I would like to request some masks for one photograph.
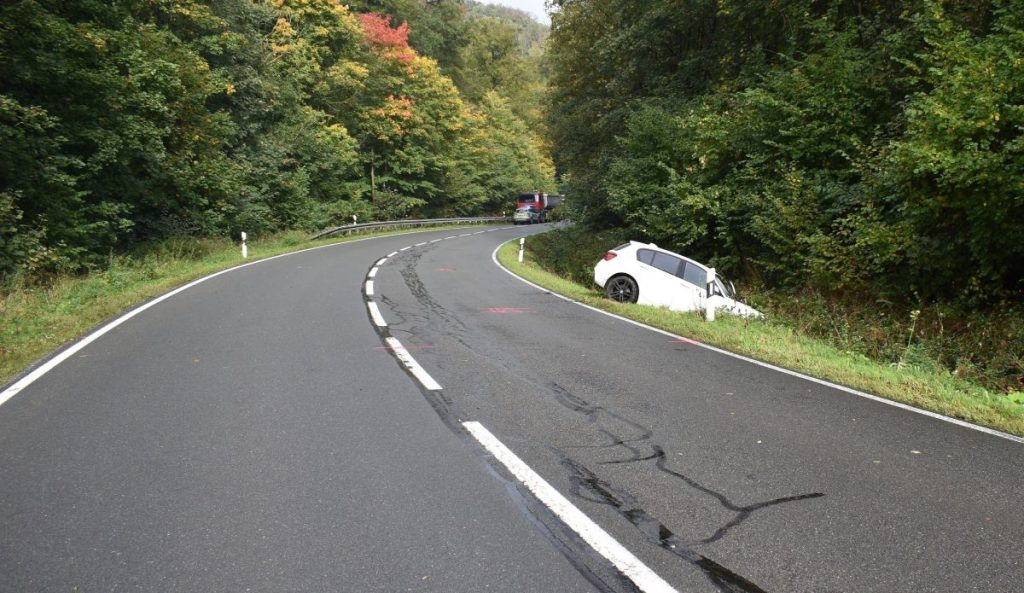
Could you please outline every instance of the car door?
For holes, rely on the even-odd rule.
[[[679,285],[676,304],[673,308],[684,311],[690,311],[703,309],[707,291],[707,270],[698,264],[684,259],[677,273],[677,281]]]
[[[682,262],[680,258],[660,251],[650,250],[641,250],[647,252],[638,256],[638,261],[644,272],[643,277],[638,280],[641,303],[672,308],[678,298],[678,279],[676,274]]]

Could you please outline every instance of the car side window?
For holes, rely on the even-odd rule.
[[[707,282],[707,272],[702,268],[690,262],[685,262],[685,269],[681,270],[683,280],[702,288],[706,288]]]
[[[654,252],[652,265],[657,268],[672,275],[677,275],[678,272],[683,261],[676,257],[660,252]]]
[[[637,260],[648,265],[652,265],[653,260],[655,252],[651,250],[647,249],[639,249],[637,252]]]

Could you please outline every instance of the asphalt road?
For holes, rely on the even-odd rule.
[[[499,242],[537,230],[516,228],[419,233],[334,246],[275,259],[215,277],[150,308],[92,343],[0,406],[0,591],[645,591],[567,525],[466,430],[466,422],[478,422],[647,567],[679,592],[1018,592],[1024,582],[1021,444],[879,403],[723,355],[588,310],[525,284],[494,265],[490,256]],[[442,389],[427,388],[397,358],[410,355]],[[378,306],[383,328],[367,310],[367,300]]]

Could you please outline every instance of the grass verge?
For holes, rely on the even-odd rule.
[[[170,240],[131,256],[113,257],[106,269],[82,276],[56,278],[44,286],[24,285],[12,287],[0,293],[0,387],[7,384],[63,344],[83,335],[99,324],[179,286],[212,273],[246,263],[308,248],[346,242],[369,237],[410,233],[392,230],[366,233],[312,242],[305,233],[289,232],[249,242],[249,259],[243,260],[238,246],[227,240]],[[437,230],[450,227],[432,227],[428,230]]]
[[[921,408],[1019,436],[1024,436],[1024,406],[995,393],[946,373],[940,374],[916,368],[879,364],[861,355],[844,352],[821,340],[801,335],[790,327],[768,320],[746,320],[721,314],[714,323],[705,322],[700,314],[672,312],[662,308],[616,303],[605,298],[599,290],[581,285],[545,270],[533,260],[527,247],[524,264],[517,263],[518,244],[510,241],[498,251],[499,261],[513,272],[548,289],[586,304],[645,324],[762,361]]]

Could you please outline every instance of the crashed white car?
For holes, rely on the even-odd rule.
[[[710,305],[716,310],[743,317],[764,317],[759,311],[735,299],[735,290],[733,284],[716,275],[713,269],[680,255],[650,244],[631,241],[607,252],[603,259],[596,264],[594,270],[594,281],[604,289],[608,298],[620,302],[627,302],[666,307],[672,310],[681,311],[705,310]]]

